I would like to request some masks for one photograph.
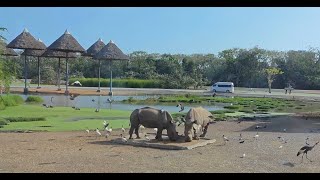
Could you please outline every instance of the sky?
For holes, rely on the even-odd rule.
[[[71,8],[55,7],[40,7],[32,8],[22,7],[0,7],[0,27],[5,27],[9,31],[0,33],[10,42],[26,28],[35,38],[39,38],[48,46],[63,34],[67,29],[86,50],[101,37],[106,44],[112,39],[124,53],[130,53],[134,51],[144,51],[151,53],[190,54],[199,53],[204,54],[211,53],[216,54],[223,50],[233,48],[252,48],[256,46],[266,49],[283,51],[290,50],[305,50],[311,47],[320,47],[320,8],[315,7],[311,8],[303,7],[294,8],[266,7],[206,7],[179,7],[139,7],[117,8],[107,7],[85,8],[75,7]]]

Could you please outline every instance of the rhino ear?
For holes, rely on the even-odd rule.
[[[174,124],[174,121],[172,120],[169,122],[172,124]]]

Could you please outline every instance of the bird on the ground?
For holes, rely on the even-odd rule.
[[[75,106],[72,106],[73,109],[75,109]]]
[[[106,122],[108,121],[104,120],[103,123],[104,129],[106,129],[109,125],[110,124]]]
[[[175,107],[180,107],[179,113],[180,111],[181,113],[184,109],[184,106],[180,103]]]
[[[227,137],[224,135],[222,136],[225,143],[226,145],[226,141],[229,141]]]
[[[246,155],[247,154],[243,154],[240,158],[244,158]]]
[[[123,138],[123,134],[120,134],[121,139],[123,142],[127,142],[127,140],[124,136]]]
[[[125,133],[125,129],[123,128],[123,124],[121,129],[122,131],[122,133]]]
[[[246,141],[244,140],[240,140],[239,143],[244,143]]]
[[[240,132],[239,139],[240,140],[242,140],[242,134]]]
[[[45,104],[41,104],[45,107],[48,105]]]
[[[105,127],[107,128],[104,129],[108,132],[106,133],[110,133],[111,135],[112,129],[112,128]]]
[[[258,125],[254,128],[257,129],[258,129],[262,127],[263,126],[258,126]]]
[[[258,131],[254,137],[256,140],[260,137],[259,136]]]
[[[297,156],[300,156],[298,155],[303,154],[302,156],[302,160],[303,162],[303,158],[304,154],[306,154],[306,158],[311,162],[313,162],[308,158],[307,157],[307,152],[312,150],[319,142],[316,143],[312,146],[308,145],[304,146],[298,151]]]
[[[109,98],[106,100],[110,103],[114,102],[114,100]]]
[[[98,128],[96,128],[96,131],[97,135],[101,136],[101,134]]]
[[[88,130],[87,128],[86,131],[89,135],[90,131],[89,128]]]
[[[280,147],[279,145],[279,149],[283,148],[282,144]]]
[[[95,109],[95,112],[99,112],[99,109]]]
[[[92,102],[95,102],[95,99],[92,99]]]
[[[75,110],[80,110],[80,108],[76,107]]]
[[[286,129],[283,129],[284,132],[286,132]]]

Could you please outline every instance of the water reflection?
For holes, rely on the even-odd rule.
[[[157,108],[166,110],[170,112],[177,112],[181,109],[175,105],[174,103],[170,104],[165,104],[161,103],[157,104],[130,104],[122,103],[122,100],[128,99],[129,97],[133,97],[134,99],[138,99],[143,100],[149,98],[156,98],[159,96],[113,96],[112,100],[114,100],[111,104],[108,100],[109,96],[89,96],[81,95],[77,97],[73,100],[70,100],[70,96],[62,95],[40,95],[44,100],[44,103],[49,104],[55,106],[74,107],[83,108],[92,108],[100,110],[101,109],[108,109],[127,110],[132,111],[138,108],[149,106]],[[215,110],[220,110],[224,108],[218,105],[200,105],[202,106],[210,111]],[[192,107],[196,107],[200,104],[184,104],[185,108],[183,112],[187,112]],[[20,95],[25,99],[30,95]],[[52,97],[52,103],[50,102]]]

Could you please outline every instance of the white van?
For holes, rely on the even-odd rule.
[[[218,82],[214,84],[213,84],[211,88],[212,88],[212,92],[221,92],[234,93],[234,84],[231,82]]]

